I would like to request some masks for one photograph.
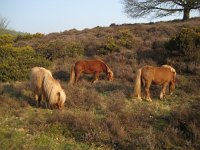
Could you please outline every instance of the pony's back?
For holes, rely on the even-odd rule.
[[[35,67],[31,69],[30,76],[30,83],[31,81],[30,85],[33,90],[36,88],[38,88],[38,90],[41,90],[42,86],[43,79],[45,74],[49,74],[47,75],[52,76],[52,73],[48,70],[42,67]]]

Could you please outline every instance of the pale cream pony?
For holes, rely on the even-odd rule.
[[[41,99],[46,100],[46,105],[50,106],[50,108],[54,108],[56,107],[60,109],[61,109],[64,107],[64,103],[66,99],[66,95],[59,82],[53,78],[52,73],[48,70],[42,67],[35,67],[31,69],[30,76],[30,84],[35,96],[35,100],[37,101],[38,105],[39,108],[41,104]]]

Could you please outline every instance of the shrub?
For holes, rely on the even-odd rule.
[[[15,42],[16,42],[20,40],[30,40],[34,38],[40,38],[44,37],[44,34],[40,33],[31,34],[27,33],[29,34],[20,34],[16,37]]]
[[[99,54],[105,55],[113,52],[119,52],[120,48],[120,47],[117,43],[115,38],[114,37],[109,35],[110,36],[107,36],[106,40],[105,45],[104,45],[99,49],[98,54]]]
[[[121,92],[117,92],[113,97],[108,100],[107,105],[108,109],[112,112],[115,112],[117,114],[118,112],[122,112],[125,107],[125,98],[126,98],[124,94],[122,93],[124,92],[119,91]]]
[[[23,47],[19,48],[13,47],[11,45],[8,45],[4,46],[0,46],[0,52],[1,50],[0,57],[0,81],[22,80],[23,80],[28,78],[28,74],[31,68],[35,66],[43,66],[45,67],[49,65],[49,61],[47,60],[43,57],[39,55],[30,47]]]
[[[170,56],[174,57],[178,57],[181,60],[188,62],[192,62],[199,63],[200,61],[200,28],[184,28],[179,34],[174,37],[173,37],[167,42],[166,47]]]
[[[87,110],[95,108],[101,108],[100,102],[101,100],[101,98],[96,91],[92,89],[88,90],[84,89],[86,88],[72,87],[68,86],[68,90],[69,88],[67,95],[68,95],[66,105],[69,107],[75,107],[73,108],[79,107]]]
[[[45,48],[44,46],[44,49],[39,52],[43,53],[41,54],[47,58],[47,59],[52,60],[59,58],[65,58],[66,56],[71,57],[80,56],[78,55],[83,55],[84,53],[84,49],[83,45],[79,42],[69,42],[65,43],[67,42],[63,40],[55,40],[51,41]]]
[[[116,37],[117,37],[118,41],[119,44],[124,47],[128,49],[131,49],[133,46],[133,42],[134,44],[133,40],[133,36],[131,32],[129,31],[131,30],[125,29],[123,30],[119,30],[119,31]]]
[[[84,53],[84,49],[83,45],[79,42],[69,42],[65,45],[64,49],[65,51],[65,55],[70,56],[68,57],[73,57],[81,55],[85,54]]]
[[[9,34],[4,34],[0,36],[0,46],[8,44],[13,44],[15,37],[13,35]]]

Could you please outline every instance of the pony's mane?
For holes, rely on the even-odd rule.
[[[62,91],[62,89],[60,83],[56,80],[50,75],[47,73],[46,73],[44,77],[43,86],[44,86],[44,90],[46,94],[47,99],[48,99],[50,104],[52,103],[56,103],[55,99],[56,101],[57,92]]]
[[[172,67],[169,65],[162,65],[162,67],[168,68],[173,72],[176,74],[176,70]]]
[[[108,65],[105,64],[105,62],[98,58],[96,59],[101,62],[106,66],[107,70],[108,73],[109,71],[112,75],[113,77],[113,72],[111,70],[108,66]]]
[[[52,77],[53,77],[51,72],[48,70],[42,67],[37,67],[44,72],[45,75],[46,73],[50,75]]]

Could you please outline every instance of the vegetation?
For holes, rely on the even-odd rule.
[[[195,60],[192,53],[199,51],[199,33],[200,19],[196,18],[185,22],[178,21],[143,24],[114,25],[107,27],[98,27],[91,29],[86,29],[82,31],[72,30],[59,33],[53,33],[36,37],[32,35],[16,40],[16,35],[2,35],[0,42],[0,75],[1,79],[0,88],[0,149],[112,149],[120,150],[139,149],[200,149],[200,108],[199,101],[200,75],[199,64],[186,66],[190,71],[184,69],[184,65],[200,61],[197,59]],[[166,63],[172,65],[177,71],[177,80],[176,89],[173,95],[167,95],[164,100],[158,100],[161,86],[151,86],[151,90],[153,102],[151,103],[144,101],[140,102],[133,98],[133,87],[136,70],[142,66],[147,65],[161,65]],[[67,97],[64,110],[63,111],[46,109],[44,103],[41,108],[37,108],[33,93],[30,89],[27,79],[27,74],[32,67],[37,65],[48,67],[52,72],[54,77],[59,80],[66,93]],[[74,86],[68,85],[71,64],[78,60],[85,58],[102,58],[114,72],[114,81],[110,82],[103,80],[107,77],[102,74],[98,83],[90,84],[91,76],[83,75],[81,81]],[[188,51],[190,51],[191,57],[186,57]]]
[[[171,61],[177,60],[175,62],[179,64],[184,62],[186,64],[187,72],[191,72],[195,73],[196,72],[194,68],[193,70],[188,69],[191,68],[192,68],[191,65],[192,63],[195,69],[196,67],[200,62],[200,28],[198,27],[196,28],[183,28],[181,32],[175,36],[170,39],[166,44],[166,47],[168,51],[167,53],[169,54]]]
[[[14,47],[13,45],[15,40],[15,36],[8,34],[4,34],[0,36],[0,81],[17,81],[28,79],[28,76],[31,68],[35,66],[41,66],[46,67],[51,63],[41,55],[37,54],[33,48],[29,46],[19,47]]]
[[[169,55],[173,57],[173,56],[178,57],[184,60],[181,61],[188,62],[192,62],[199,63],[200,61],[200,28],[183,28],[181,32],[177,35],[171,39],[170,40],[167,44],[167,48],[169,49]]]

